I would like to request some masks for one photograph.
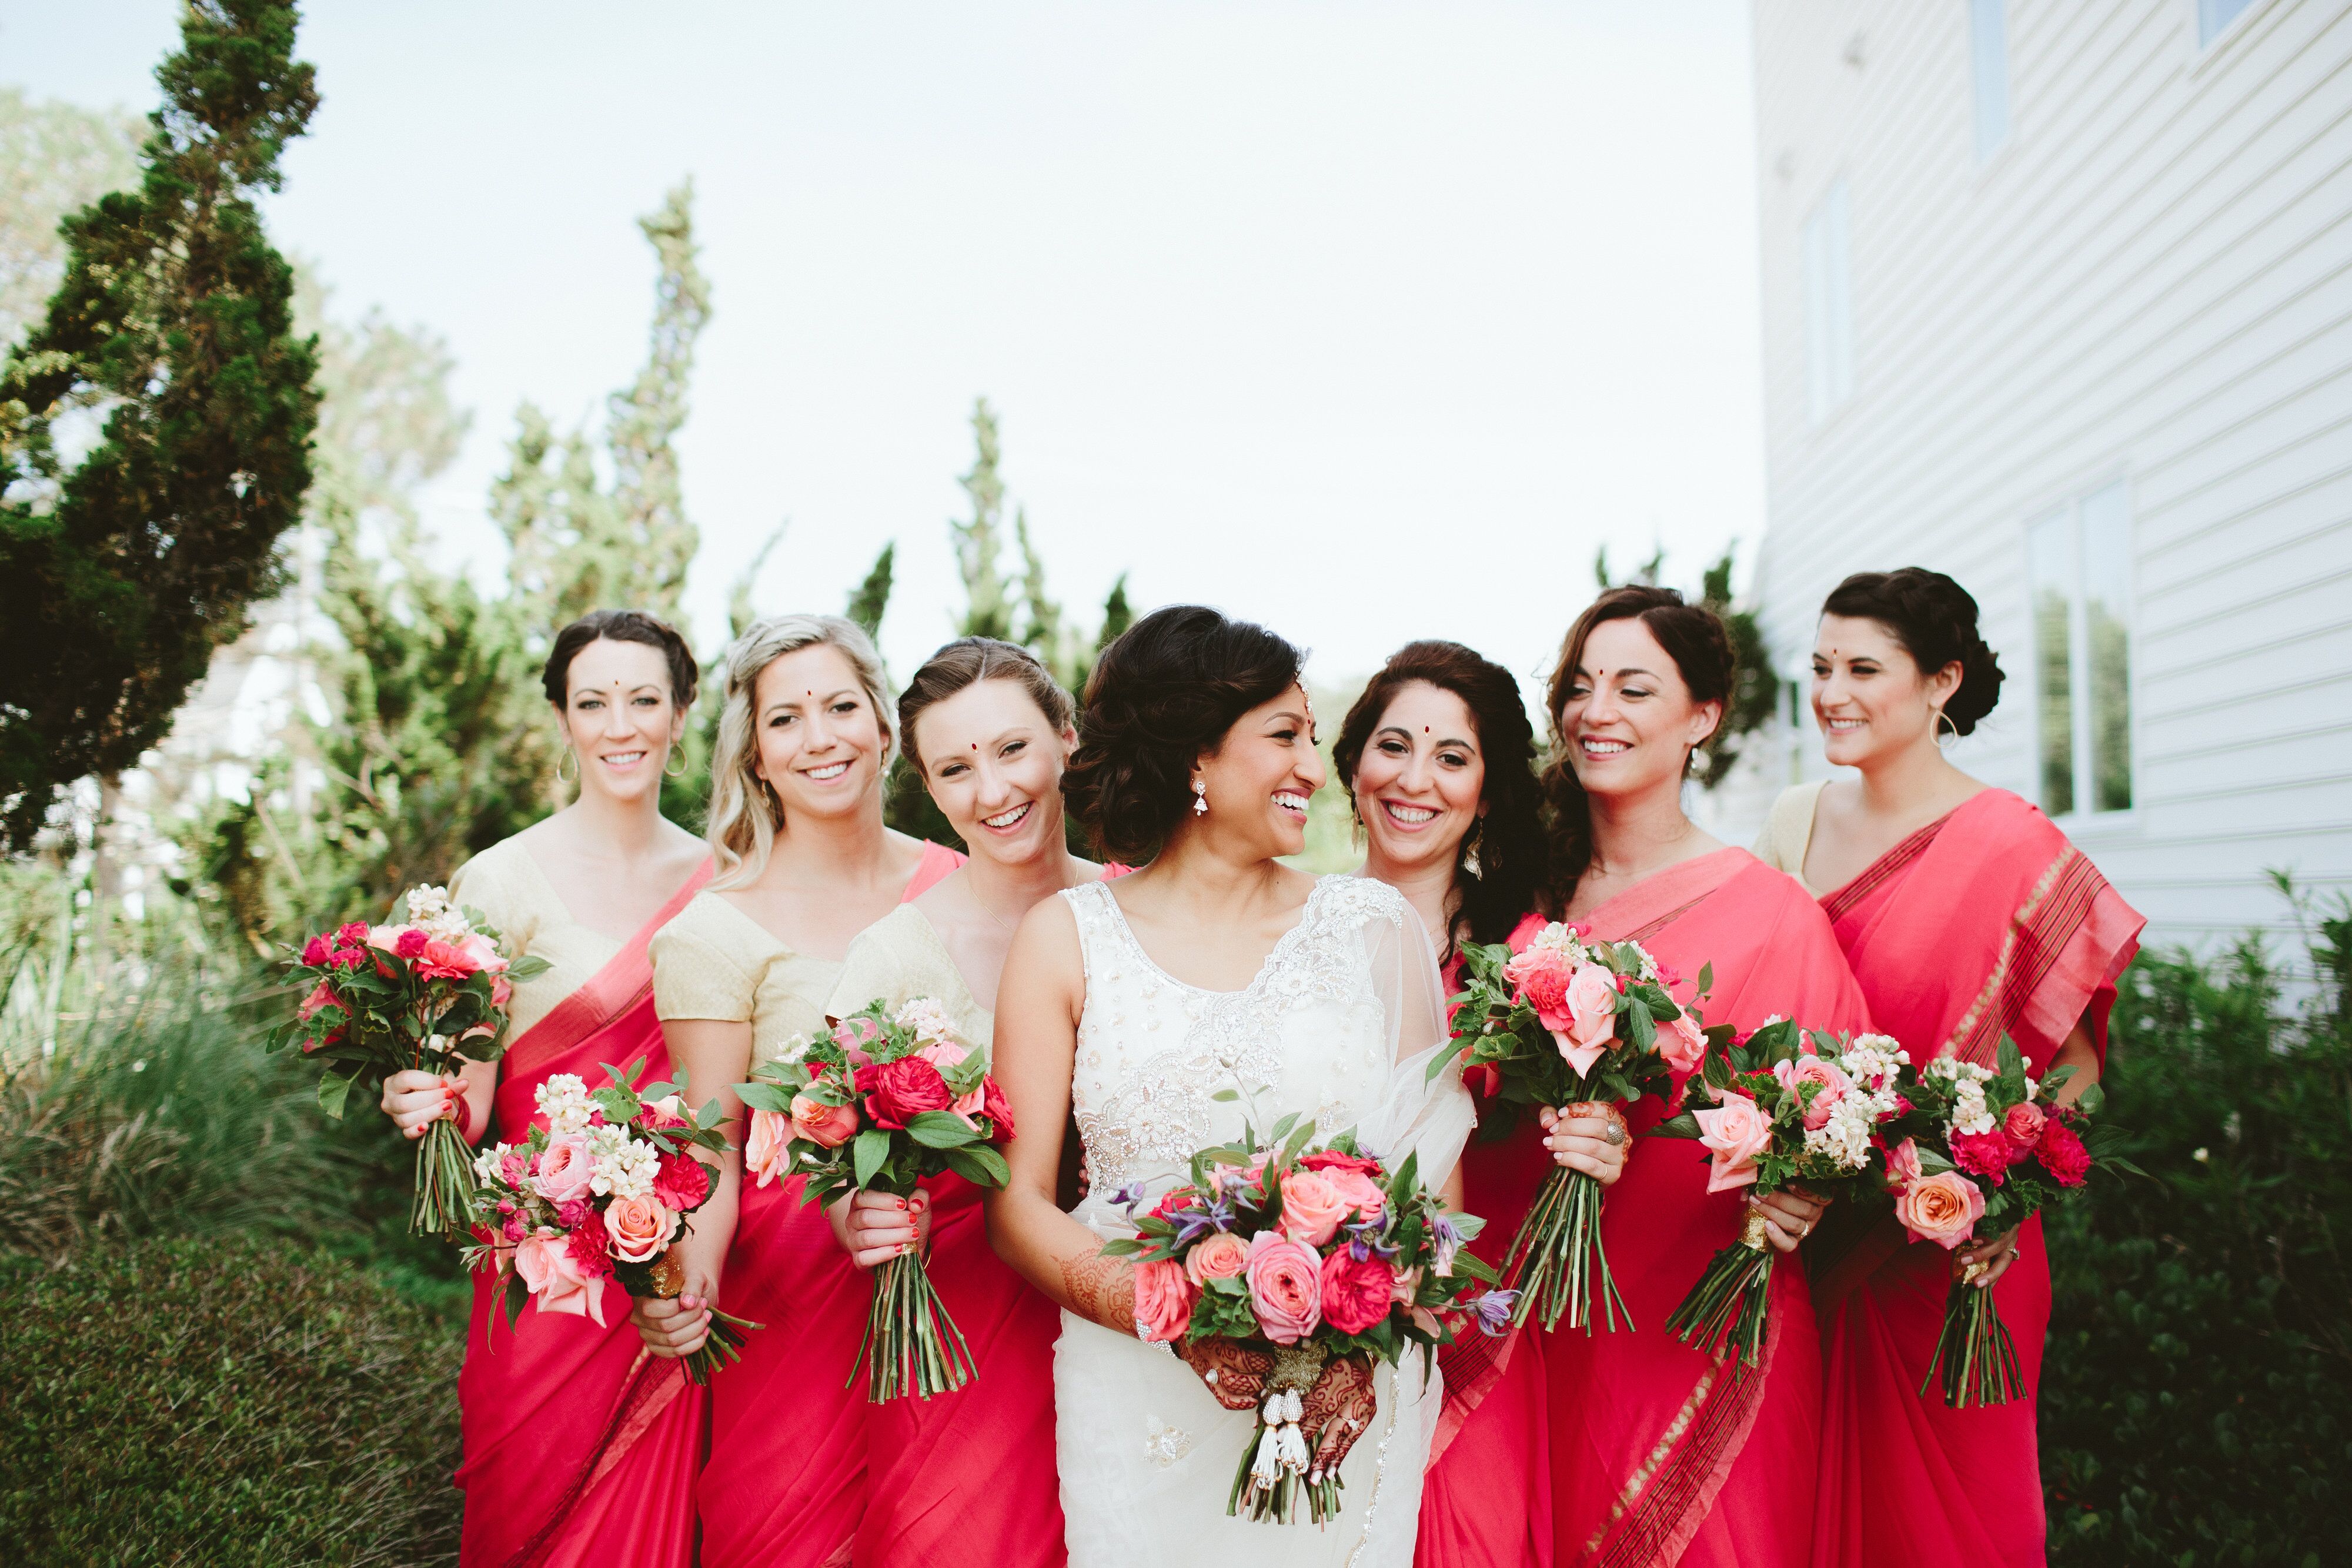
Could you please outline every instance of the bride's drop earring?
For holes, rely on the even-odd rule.
[[[1956,742],[1961,738],[1955,724],[1940,707],[1936,710],[1936,727],[1935,739],[1939,748],[1947,745],[1946,737],[1948,732],[1950,740]]]
[[[1482,869],[1476,849],[1482,822],[1474,822],[1465,844],[1462,861],[1462,869],[1469,876],[1475,878],[1482,876]]]
[[[1192,780],[1192,788],[1195,796],[1193,813],[1197,816],[1204,816],[1210,811],[1205,796],[1205,781],[1197,778]]]

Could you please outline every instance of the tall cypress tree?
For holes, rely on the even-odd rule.
[[[293,271],[265,237],[253,197],[279,184],[278,156],[317,106],[311,68],[294,59],[296,6],[268,0],[190,0],[179,48],[157,70],[164,99],[142,149],[140,189],[110,194],[65,221],[68,270],[41,322],[0,369],[0,848],[26,848],[64,786],[130,766],[162,737],[215,649],[243,632],[248,604],[278,587],[278,540],[300,515],[316,404],[313,347],[293,334]],[[57,436],[100,420],[94,446],[74,465]]]

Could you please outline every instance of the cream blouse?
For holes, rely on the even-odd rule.
[[[546,959],[551,967],[514,986],[506,1040],[518,1040],[564,998],[588,982],[622,950],[622,942],[577,922],[520,837],[509,837],[469,859],[451,878],[448,888],[451,903],[478,909],[499,935],[501,951],[510,958],[529,955]]]
[[[1819,898],[1823,890],[1816,889],[1804,879],[1802,869],[1809,848],[1818,799],[1826,780],[1816,780],[1790,787],[1778,796],[1752,852],[1760,860],[1794,876],[1808,894]]]
[[[961,1038],[984,1050],[992,1039],[992,1013],[980,1007],[936,928],[922,910],[911,903],[900,905],[855,938],[824,1010],[834,1019],[848,1017],[877,998],[895,1009],[916,998],[928,998],[940,1004]]]
[[[704,891],[654,936],[650,944],[656,1016],[662,1019],[690,1019],[749,1022],[752,1029],[753,1065],[783,1058],[787,1042],[824,1029],[824,1001],[832,993],[843,965],[793,950],[724,897]]]

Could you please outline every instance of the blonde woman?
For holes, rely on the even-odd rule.
[[[691,1103],[720,1102],[730,1145],[713,1194],[684,1245],[687,1291],[674,1301],[638,1304],[638,1331],[657,1356],[679,1357],[701,1346],[714,1301],[766,1326],[751,1336],[741,1362],[713,1380],[709,1456],[699,1484],[700,1561],[707,1567],[817,1565],[844,1561],[865,1507],[865,1396],[844,1387],[864,1329],[868,1293],[822,1210],[801,1204],[798,1182],[746,1183],[743,1111],[732,1090],[756,1063],[778,1058],[795,1036],[817,1030],[854,936],[954,870],[962,857],[885,827],[883,787],[895,742],[880,659],[864,631],[840,617],[788,614],[754,624],[729,652],[708,833],[718,874],[652,941],[655,1003],[672,1060],[686,1075]]]

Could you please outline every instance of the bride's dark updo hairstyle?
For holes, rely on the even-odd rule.
[[[1906,650],[1924,677],[1957,662],[1962,668],[1961,681],[1942,710],[1958,735],[1965,737],[1995,707],[2004,676],[1994,653],[1979,632],[1979,605],[1951,576],[1909,566],[1891,572],[1860,572],[1849,576],[1825,599],[1822,614],[1875,621]]]
[[[1448,933],[1447,957],[1465,940],[1481,944],[1501,943],[1534,904],[1545,883],[1549,846],[1541,821],[1542,789],[1536,774],[1534,731],[1517,684],[1511,672],[1457,642],[1425,640],[1410,643],[1392,654],[1347,714],[1334,746],[1335,773],[1353,800],[1358,769],[1373,731],[1402,688],[1418,681],[1452,694],[1467,707],[1485,767],[1481,800],[1486,811],[1455,851],[1454,883],[1460,902]],[[1474,851],[1480,867],[1473,875],[1463,862]]]
[[[1554,746],[1541,781],[1554,814],[1549,913],[1566,906],[1592,856],[1590,801],[1573,769],[1570,739],[1562,732],[1561,717],[1587,642],[1596,627],[1614,620],[1639,619],[1674,662],[1694,704],[1728,704],[1736,661],[1727,633],[1717,615],[1669,588],[1633,584],[1604,591],[1582,613],[1570,629],[1548,686],[1547,706]]]
[[[590,644],[600,640],[642,643],[660,651],[667,663],[672,699],[680,710],[692,706],[698,685],[699,665],[682,636],[670,624],[649,613],[631,609],[592,610],[561,630],[554,637],[541,676],[546,699],[559,709],[567,706],[569,665]]]
[[[1238,718],[1297,683],[1305,657],[1299,649],[1264,627],[1200,606],[1170,606],[1140,618],[1105,650],[1087,685],[1078,723],[1080,739],[1061,783],[1067,810],[1105,857],[1139,865],[1158,854],[1192,805],[1191,775],[1197,758],[1214,749]]]

